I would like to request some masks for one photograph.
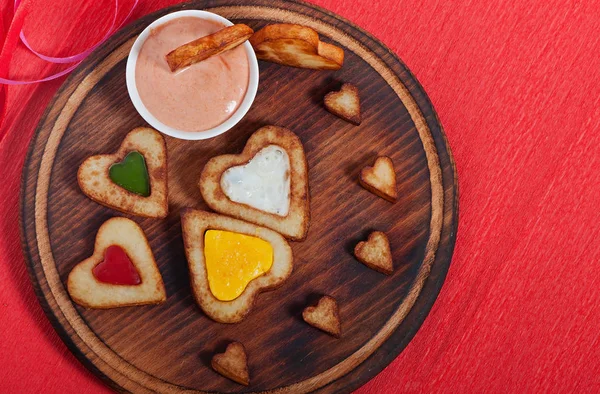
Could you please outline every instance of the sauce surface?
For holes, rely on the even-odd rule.
[[[119,186],[131,192],[139,195],[143,197],[150,197],[150,180],[144,156],[137,151],[131,151],[126,156],[122,162],[115,163],[109,167],[109,176],[112,181]]]
[[[205,262],[210,291],[220,301],[232,301],[241,295],[251,281],[269,271],[273,263],[274,250],[270,243],[260,238],[243,234],[220,230],[208,230],[205,234],[204,246]]]
[[[242,203],[263,211],[276,214],[284,217],[288,214],[290,202],[290,163],[288,153],[282,148],[275,145],[269,145],[258,152],[247,164],[230,168],[224,172],[221,178],[221,187],[226,196],[232,201]]]
[[[105,283],[117,285],[138,285],[142,282],[140,276],[132,262],[124,250],[120,246],[112,245],[105,250],[104,260],[94,267],[92,270],[94,277],[99,281]]]
[[[136,66],[136,85],[141,99],[148,111],[165,125],[184,131],[201,131],[210,129],[219,125],[228,119],[235,111],[245,96],[249,81],[249,61],[243,45],[175,72],[171,72],[165,58],[166,54],[178,47],[196,39],[216,32],[224,28],[224,24],[193,17],[183,17],[168,22],[152,30],[140,51]]]

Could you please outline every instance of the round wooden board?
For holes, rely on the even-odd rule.
[[[457,178],[453,160],[439,121],[423,89],[403,64],[379,41],[342,18],[307,3],[259,0],[217,0],[177,5],[147,16],[124,28],[98,49],[72,73],[49,106],[38,127],[22,175],[21,221],[23,245],[35,289],[45,312],[68,347],[89,368],[119,390],[138,392],[176,392],[188,390],[227,392],[247,391],[322,392],[349,391],[365,383],[395,358],[414,335],[428,313],[442,285],[451,260],[458,222]],[[128,52],[137,34],[154,19],[173,11],[192,8],[206,9],[257,29],[268,23],[297,23],[315,28],[324,40],[345,47],[345,66],[337,72],[302,70],[260,62],[260,85],[255,104],[240,124],[225,134],[207,141],[182,141],[167,137],[169,160],[169,217],[164,220],[133,218],[144,229],[163,275],[169,299],[162,305],[90,311],[73,304],[64,288],[69,271],[92,253],[96,230],[108,218],[121,215],[86,198],[77,187],[76,174],[79,163],[92,154],[115,152],[128,130],[145,124],[129,100],[125,84],[125,65]],[[206,208],[196,184],[204,163],[214,155],[240,152],[249,136],[263,124],[281,125],[297,133],[305,146],[309,167],[312,221],[306,241],[291,243],[295,257],[293,274],[280,289],[260,295],[251,313],[241,324],[221,325],[207,318],[195,304],[191,295],[178,213],[182,207]],[[393,159],[398,177],[399,199],[394,205],[362,189],[356,179],[361,168],[372,163],[377,155],[388,155]],[[389,277],[368,269],[352,257],[353,246],[375,228],[388,233],[396,271]],[[233,339],[242,342],[248,351],[251,385],[246,389],[214,373],[209,365],[210,357]],[[339,301],[343,330],[342,339],[335,339],[305,324],[299,316],[303,307],[321,294],[330,294]],[[325,92],[339,88],[341,82],[352,82],[360,89],[364,121],[358,128],[326,112],[321,102]]]

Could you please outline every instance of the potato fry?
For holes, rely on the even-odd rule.
[[[331,44],[320,41],[317,32],[310,28],[304,26],[291,24],[275,24],[269,25],[258,31],[250,38],[250,42],[255,50],[258,59],[272,62],[288,66],[321,70],[336,70],[342,67],[344,59],[343,49]]]
[[[195,40],[185,44],[177,48],[166,55],[166,59],[170,69],[173,72],[234,48],[243,43],[251,37],[254,32],[250,27],[244,24],[237,24],[225,28],[215,33]]]

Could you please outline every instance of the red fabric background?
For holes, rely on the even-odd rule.
[[[447,281],[428,319],[406,350],[380,375],[361,389],[360,393],[401,392],[600,392],[599,324],[600,320],[600,213],[600,101],[600,10],[593,0],[470,1],[412,0],[394,1],[316,0],[318,4],[343,16],[376,35],[406,62],[431,97],[450,141],[459,171],[461,216],[456,250]],[[51,328],[35,298],[21,254],[18,225],[18,200],[20,173],[29,139],[48,101],[63,80],[31,86],[9,88],[6,130],[10,133],[0,145],[0,320],[0,391],[27,393],[41,392],[86,393],[107,391],[103,384],[77,362]],[[70,55],[101,36],[110,11],[97,11],[107,0],[96,2],[36,0],[24,26],[32,44],[46,54]],[[54,69],[19,48],[10,66],[11,77],[38,77]],[[171,0],[143,0],[132,17],[136,18],[170,4]],[[13,13],[9,0],[1,0],[2,23],[6,29]],[[67,12],[66,3],[77,10]]]

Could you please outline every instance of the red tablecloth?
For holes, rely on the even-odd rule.
[[[401,1],[317,0],[318,4],[345,17],[376,35],[402,58],[419,79],[433,101],[454,152],[459,173],[461,217],[455,255],[445,285],[427,320],[410,345],[385,371],[361,389],[361,393],[426,392],[600,392],[600,353],[598,349],[600,310],[600,9],[593,0],[472,1],[406,0]],[[28,142],[46,105],[63,80],[9,89],[7,118],[4,127],[9,133],[0,146],[0,294],[0,392],[88,393],[109,390],[79,363],[56,335],[36,301],[24,264],[19,238],[18,207],[20,173]],[[24,26],[32,44],[46,54],[70,55],[99,38],[108,23],[111,1],[67,1],[74,10],[67,11],[66,1],[37,0]],[[53,69],[19,48],[10,66],[10,76],[37,77]],[[134,19],[172,3],[168,0],[143,0],[133,15]],[[12,16],[12,0],[0,0],[4,28]],[[124,16],[132,0],[128,0],[120,14]],[[99,13],[99,3],[105,3],[107,10]]]

